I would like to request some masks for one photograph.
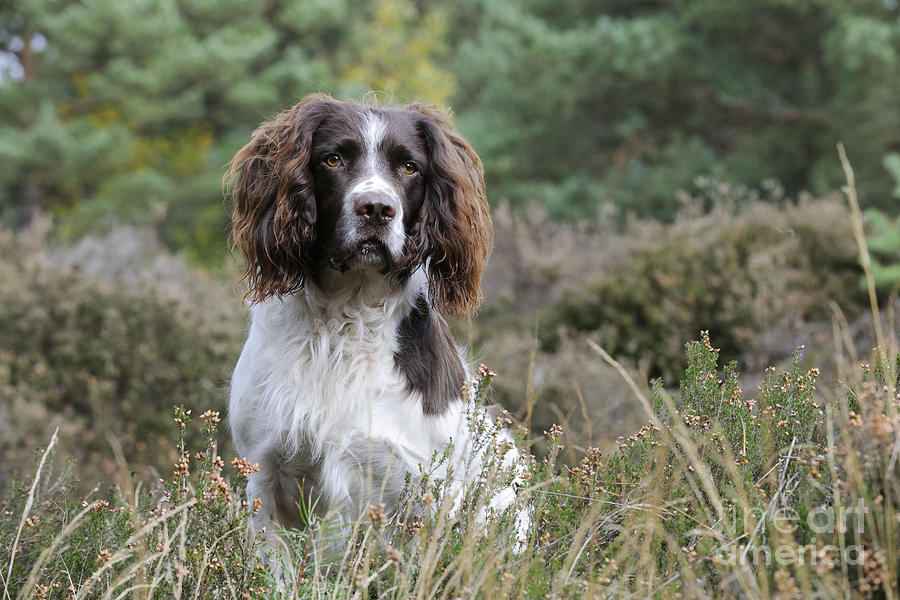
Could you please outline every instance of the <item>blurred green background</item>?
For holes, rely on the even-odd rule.
[[[639,373],[673,380],[681,367],[681,345],[707,328],[726,357],[753,369],[785,358],[800,343],[812,344],[828,357],[835,313],[855,324],[867,310],[847,208],[834,192],[844,181],[834,144],[844,142],[855,168],[880,293],[887,298],[900,281],[900,17],[896,0],[694,0],[690,1],[408,0],[20,0],[0,6],[0,452],[25,458],[60,421],[67,451],[104,466],[87,478],[112,471],[106,434],[121,436],[128,459],[162,469],[171,456],[153,450],[172,430],[169,408],[180,401],[198,409],[226,406],[226,384],[246,326],[226,245],[229,209],[221,179],[226,163],[260,122],[316,90],[356,100],[373,89],[382,102],[426,101],[453,107],[458,127],[483,158],[496,225],[496,249],[485,281],[486,303],[476,319],[456,326],[480,358],[498,371],[496,398],[521,415],[530,414],[536,434],[555,421],[569,421],[575,447],[603,443],[641,420],[621,382],[586,351],[585,339],[595,339]],[[864,347],[872,341],[861,324],[854,343]],[[0,475],[29,463],[8,459]]]
[[[225,224],[220,181],[223,167],[260,121],[316,90],[356,99],[369,90],[395,103],[417,98],[454,107],[460,128],[484,159],[492,203],[541,203],[553,219],[577,220],[611,212],[671,220],[677,208],[676,189],[693,189],[696,176],[709,175],[754,188],[773,178],[791,195],[803,189],[820,195],[842,184],[833,146],[843,140],[855,164],[865,206],[898,210],[892,191],[900,174],[900,19],[895,0],[629,1],[466,0],[440,3],[427,0],[316,1],[242,0],[21,0],[0,10],[0,215],[8,225],[21,224],[37,209],[52,210],[62,233],[78,236],[110,223],[153,221],[167,245],[204,264],[221,263]]]

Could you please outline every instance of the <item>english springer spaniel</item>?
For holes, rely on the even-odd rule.
[[[436,468],[437,477],[474,478],[470,459],[479,441],[471,429],[472,421],[490,422],[465,390],[470,375],[441,313],[461,316],[472,311],[480,300],[480,280],[491,245],[492,232],[480,159],[439,109],[416,104],[401,108],[371,107],[313,94],[259,127],[231,163],[228,176],[234,203],[232,242],[245,255],[251,317],[250,331],[231,381],[230,420],[236,451],[261,468],[249,478],[248,496],[262,501],[252,526],[258,530],[303,526],[297,500],[312,499],[319,514],[333,509],[349,523],[370,505],[384,504],[386,512],[396,510],[409,473],[415,477],[431,468],[433,458],[450,445],[450,458]],[[514,484],[493,495],[490,507],[501,511],[515,501]],[[516,534],[521,538],[528,525],[528,511],[519,510]],[[519,456],[511,449],[503,461],[508,468]]]

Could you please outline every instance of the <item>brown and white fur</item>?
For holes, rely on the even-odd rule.
[[[245,257],[251,318],[249,334],[231,380],[230,421],[236,450],[261,468],[249,478],[248,496],[261,499],[262,507],[252,524],[255,530],[302,526],[297,504],[301,493],[321,512],[335,510],[349,522],[356,519],[367,506],[384,502],[387,513],[395,510],[408,473],[415,476],[429,469],[433,458],[451,444],[452,458],[439,467],[438,477],[451,469],[461,481],[474,477],[472,455],[477,444],[470,426],[472,419],[488,420],[462,389],[470,374],[441,313],[461,316],[474,310],[480,299],[480,279],[490,249],[492,232],[480,160],[467,142],[451,127],[446,114],[422,104],[390,109],[343,102],[315,94],[260,126],[232,161],[228,177],[234,202],[232,241]],[[515,502],[515,483],[495,494],[490,507],[500,511]],[[519,511],[517,536],[523,537],[528,525],[528,511]],[[508,467],[518,459],[513,450],[504,461]]]

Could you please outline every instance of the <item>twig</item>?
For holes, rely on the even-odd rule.
[[[785,458],[784,467],[780,479],[779,487],[773,495],[755,527],[745,547],[741,557],[742,565],[752,545],[757,534],[760,530],[766,518],[781,495],[787,482],[786,475],[790,460],[793,458],[798,458],[792,455],[793,448],[797,440],[796,435],[792,440],[787,456]],[[773,469],[777,468],[777,464],[774,468]]]

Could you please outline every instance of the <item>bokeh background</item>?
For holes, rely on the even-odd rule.
[[[474,356],[497,371],[494,397],[530,426],[540,453],[542,431],[563,422],[573,451],[630,434],[644,419],[622,380],[586,344],[593,339],[643,381],[652,376],[676,386],[685,343],[707,328],[727,359],[738,361],[752,387],[754,375],[805,343],[804,358],[827,371],[834,344],[834,318],[848,322],[855,348],[872,347],[867,304],[835,145],[845,143],[856,174],[879,293],[887,309],[900,281],[900,17],[896,0],[678,0],[674,1],[424,0],[19,0],[0,3],[0,457],[0,487],[31,468],[34,452],[59,425],[62,451],[85,488],[113,478],[117,447],[139,477],[168,472],[174,459],[172,406],[182,403],[196,413],[227,406],[227,382],[247,325],[226,240],[230,207],[221,187],[225,165],[258,123],[316,90],[358,100],[373,89],[380,102],[401,103],[415,99],[453,107],[457,125],[483,158],[495,223],[495,250],[484,283],[486,302],[474,318],[454,324]]]

